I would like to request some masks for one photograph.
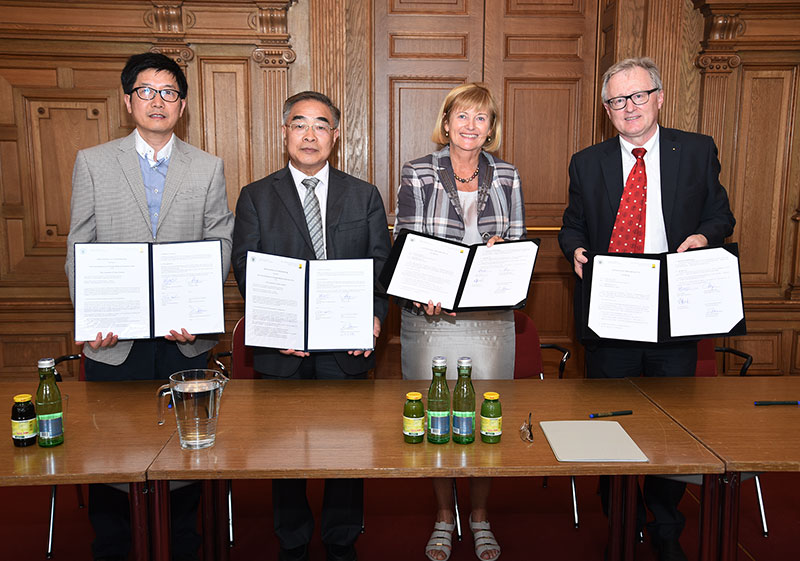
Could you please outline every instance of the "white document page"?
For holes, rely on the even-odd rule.
[[[99,331],[104,336],[110,332],[115,334],[121,339],[141,339],[150,337],[149,256],[147,243],[88,243],[75,245],[75,337],[77,341],[94,341]]]
[[[454,307],[458,289],[468,256],[468,248],[408,233],[387,291],[391,295],[426,304],[430,300],[435,304],[441,302],[443,308],[450,309]]]
[[[304,349],[305,313],[305,286],[306,262],[302,260],[252,252],[248,252],[247,257],[245,307],[245,345],[300,350]]]
[[[743,317],[742,298],[738,258],[723,248],[713,248],[708,250],[686,252],[667,255],[667,269],[671,332],[672,337],[722,333],[730,331]]]
[[[619,423],[615,421],[542,421],[540,425],[557,460],[564,462],[648,462],[647,457]]]
[[[528,294],[531,276],[538,250],[537,243],[531,242],[497,243],[491,247],[481,246],[477,248],[466,280],[464,289],[458,307],[472,307],[513,306],[525,299]]]
[[[633,341],[658,342],[658,310],[660,262],[652,259],[609,256],[594,256],[588,325],[599,337]]]
[[[308,350],[345,350],[370,349],[374,348],[373,329],[373,296],[374,284],[372,259],[346,259],[342,260],[321,260],[309,262],[308,339]]]
[[[225,331],[224,316],[221,241],[216,240],[180,243],[158,244],[152,245],[153,272],[154,334],[157,338],[168,334],[172,330],[179,332],[183,328],[193,335],[212,333],[221,333]]]

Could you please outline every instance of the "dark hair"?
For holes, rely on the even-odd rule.
[[[334,121],[331,125],[334,129],[338,128],[340,120],[340,111],[326,95],[313,91],[304,91],[293,95],[286,100],[283,106],[283,123],[285,124],[294,105],[299,102],[307,100],[312,100],[320,102],[327,106],[330,110]]]
[[[160,53],[147,52],[134,55],[129,58],[121,74],[121,83],[125,94],[131,94],[140,73],[146,70],[153,69],[157,71],[165,71],[173,75],[177,83],[179,94],[181,99],[186,99],[188,88],[187,80],[180,66],[172,59]]]

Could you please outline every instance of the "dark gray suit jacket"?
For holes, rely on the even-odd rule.
[[[237,203],[233,240],[232,260],[234,272],[241,294],[245,296],[246,260],[247,250],[295,258],[313,260],[315,255],[306,222],[302,204],[288,166],[243,188]],[[384,322],[389,303],[381,294],[378,278],[390,251],[390,238],[382,199],[375,186],[330,167],[326,214],[326,250],[328,259],[370,258],[374,260],[375,295],[374,300],[374,315]],[[257,371],[278,376],[290,376],[298,369],[302,358],[283,355],[273,349],[256,348],[254,354],[254,365]],[[374,354],[367,358],[334,352],[338,364],[347,374],[361,374],[374,366]]]

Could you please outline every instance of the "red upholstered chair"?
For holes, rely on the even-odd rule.
[[[536,376],[544,380],[544,370],[542,354],[542,349],[554,349],[561,353],[558,369],[558,378],[562,379],[566,364],[570,356],[570,350],[554,344],[541,344],[537,329],[531,317],[519,310],[514,310],[515,326],[515,360],[514,375],[515,379],[532,377]],[[572,495],[574,524],[575,528],[579,528],[579,522],[575,481],[575,476],[570,476]],[[543,486],[547,487],[548,477],[543,477]]]
[[[695,374],[696,377],[712,377],[717,376],[717,368],[716,353],[725,353],[732,354],[744,359],[739,375],[745,376],[753,360],[752,356],[740,350],[729,347],[719,347],[714,345],[714,339],[703,339],[697,342],[697,364]]]
[[[253,348],[245,346],[245,318],[243,317],[238,320],[233,329],[231,343],[231,351],[215,354],[213,358],[215,363],[225,375],[233,379],[254,379],[258,377],[253,365]],[[227,480],[227,513],[228,541],[229,547],[233,547],[234,541],[233,526],[232,481]],[[219,359],[227,356],[231,357],[231,363],[230,372]]]
[[[214,355],[214,360],[218,367],[222,370],[225,375],[235,379],[253,379],[258,378],[253,365],[253,348],[245,346],[245,318],[241,317],[237,322],[234,327],[232,334],[231,351],[221,353]],[[229,373],[225,367],[219,360],[220,357],[231,356],[231,372]]]
[[[558,368],[558,378],[562,378],[567,361],[570,357],[570,350],[554,344],[542,344],[535,324],[529,316],[520,310],[514,310],[515,328],[515,362],[514,375],[515,379],[537,376],[542,380],[544,376],[544,369],[541,349],[554,349],[563,353]]]
[[[724,353],[736,355],[744,360],[739,372],[739,376],[745,376],[753,361],[753,357],[749,354],[731,347],[714,346],[714,339],[704,339],[697,342],[697,363],[695,377],[714,377],[718,375],[716,353]],[[768,537],[768,529],[759,474],[752,472],[742,473],[742,481],[753,478],[755,483],[763,536]],[[698,476],[686,476],[687,483],[701,483]]]

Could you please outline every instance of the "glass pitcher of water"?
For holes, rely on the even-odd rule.
[[[162,386],[157,390],[158,411],[159,417],[158,424],[163,425],[165,421],[165,404],[171,394],[181,446],[185,449],[200,449],[213,446],[215,441],[217,420],[222,392],[229,379],[216,370],[193,369],[174,373],[169,378],[169,383]]]

